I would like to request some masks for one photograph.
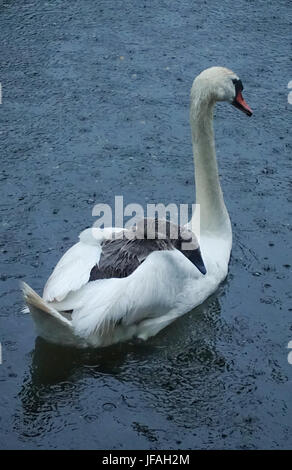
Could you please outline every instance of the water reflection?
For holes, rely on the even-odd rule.
[[[37,338],[32,356],[31,375],[31,380],[34,385],[41,384],[52,384],[68,380],[74,377],[82,370],[86,374],[93,374],[97,376],[100,374],[106,374],[117,375],[121,373],[121,369],[128,356],[135,353],[142,356],[150,349],[147,343],[141,344],[135,342],[123,344],[114,345],[108,348],[79,350],[75,348],[64,347],[51,344],[41,338]]]
[[[223,376],[227,368],[226,360],[220,349],[221,342],[230,333],[220,315],[220,302],[217,294],[195,310],[184,316],[158,335],[146,342],[135,342],[120,344],[97,350],[79,350],[51,345],[40,338],[36,339],[35,348],[32,354],[30,370],[23,384],[20,394],[22,412],[15,418],[15,427],[22,436],[31,437],[50,432],[57,432],[69,426],[80,426],[80,415],[87,422],[96,422],[106,413],[110,412],[114,420],[119,422],[121,414],[128,416],[134,433],[145,428],[145,424],[131,418],[133,410],[142,411],[145,417],[154,412],[164,421],[179,424],[185,427],[194,426],[194,419],[198,424],[206,421],[206,413],[210,415],[211,422],[216,409],[222,405],[224,400],[224,383]],[[210,401],[214,405],[210,409]]]

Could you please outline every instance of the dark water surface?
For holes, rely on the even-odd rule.
[[[288,204],[290,197],[292,106],[287,103],[287,84],[292,78],[291,45],[291,2],[191,0],[173,1],[160,0],[44,1],[6,0],[0,4],[1,70],[4,103],[0,106],[1,120],[1,281],[0,339],[3,350],[3,363],[0,367],[0,448],[192,448],[292,448],[291,366],[287,360],[287,341],[292,340],[290,263],[291,259],[291,214]],[[53,267],[64,251],[76,241],[79,231],[93,223],[91,212],[95,202],[113,203],[114,195],[123,195],[125,203],[134,202],[193,203],[194,199],[193,161],[188,119],[190,86],[195,75],[210,65],[229,65],[241,78],[245,87],[245,98],[254,111],[254,117],[248,118],[226,104],[217,105],[215,119],[217,151],[225,198],[233,224],[234,245],[228,278],[215,295],[145,344],[124,344],[97,351],[76,351],[50,345],[35,337],[31,317],[21,312],[20,280],[24,279],[39,292]]]

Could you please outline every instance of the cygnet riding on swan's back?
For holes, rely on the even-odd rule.
[[[243,86],[237,75],[224,67],[212,67],[202,72],[194,81],[191,92],[191,109],[190,113],[195,169],[196,203],[200,205],[200,248],[194,233],[194,215],[188,227],[179,227],[166,223],[168,232],[164,239],[160,239],[156,221],[145,219],[131,229],[131,238],[123,228],[87,229],[80,234],[80,241],[68,250],[60,260],[46,284],[42,298],[23,282],[23,290],[25,301],[36,325],[38,334],[51,342],[80,347],[99,347],[137,337],[145,340],[154,335],[177,318],[203,302],[227,275],[232,241],[232,234],[229,216],[225,206],[219,180],[216,160],[213,127],[213,109],[216,101],[228,101],[251,117],[252,111],[242,97]],[[151,240],[144,234],[145,224],[153,228],[155,235]],[[185,251],[183,241],[190,241],[190,247]],[[171,234],[173,228],[177,228],[177,237]],[[119,237],[113,238],[112,233],[120,233]]]

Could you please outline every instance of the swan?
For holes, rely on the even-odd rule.
[[[124,228],[85,229],[79,236],[79,241],[66,252],[57,264],[46,284],[42,298],[24,282],[22,287],[26,308],[32,315],[38,334],[50,342],[79,347],[101,347],[135,338],[146,339],[155,335],[177,318],[200,304],[214,292],[227,275],[232,242],[232,231],[219,180],[215,149],[213,126],[213,112],[216,101],[227,101],[251,117],[252,111],[242,96],[243,84],[235,73],[225,67],[211,67],[201,72],[194,80],[191,91],[190,115],[195,171],[196,203],[200,205],[200,246],[194,233],[194,214],[188,226],[176,227],[170,223],[166,223],[168,231],[164,239],[160,239],[156,220],[144,219],[130,229],[131,238]],[[145,234],[145,223],[151,227],[154,235],[150,241]],[[191,240],[191,249],[184,251],[182,240]],[[176,238],[170,234],[175,227],[178,234]]]

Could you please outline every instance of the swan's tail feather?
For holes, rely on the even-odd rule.
[[[41,313],[50,315],[56,320],[62,324],[71,327],[71,322],[61,315],[57,310],[52,307],[39,296],[29,285],[22,281],[22,289],[25,301],[27,305],[29,310],[31,311],[31,309],[40,311]]]
[[[38,334],[45,339],[51,342],[67,345],[75,345],[83,347],[83,341],[81,341],[75,336],[72,322],[66,318],[59,312],[45,301],[29,286],[23,282],[22,285],[22,289],[25,301],[29,311],[32,315]]]

